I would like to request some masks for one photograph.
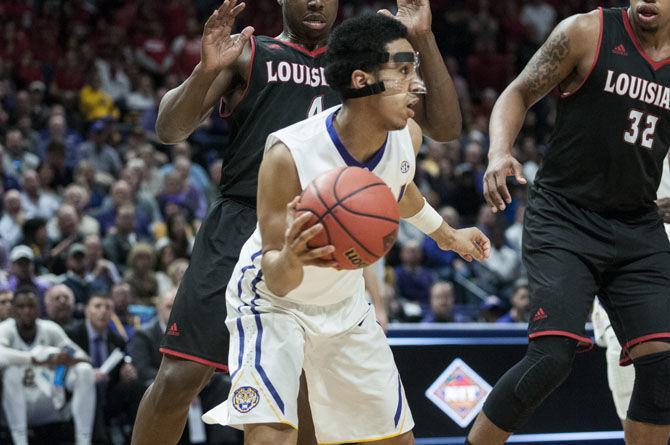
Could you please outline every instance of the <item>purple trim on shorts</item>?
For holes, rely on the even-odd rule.
[[[238,362],[238,366],[234,373],[231,376],[231,383],[237,373],[238,373],[242,366],[244,348],[245,338],[244,331],[242,323],[241,318],[237,318],[236,323],[239,334],[239,343]]]
[[[239,313],[242,307],[246,306],[242,298],[242,291],[241,287],[245,272],[250,269],[255,268],[253,262],[258,256],[262,254],[262,250],[259,250],[251,255],[251,264],[242,267],[240,271],[241,273],[240,277],[238,281],[237,286],[238,297],[243,303],[236,308]],[[254,313],[258,313],[255,310]]]
[[[257,291],[257,286],[258,282],[262,280],[263,273],[262,270],[258,270],[256,275],[254,279],[252,280],[251,284],[252,292],[254,293],[254,297],[251,301],[251,311],[256,315],[259,313],[255,308],[257,305],[256,301],[260,298],[260,296]]]
[[[364,168],[366,168],[371,171],[379,164],[384,154],[388,139],[388,134],[383,144],[367,162],[360,162],[357,160],[349,153],[339,137],[334,127],[333,122],[334,117],[337,111],[335,111],[327,117],[326,122],[327,130],[331,140],[348,167],[349,166],[354,166]]]
[[[261,351],[262,335],[263,329],[260,315],[256,314],[255,316],[257,328],[256,348],[255,361],[255,366],[264,383],[270,392],[282,413],[285,414],[284,408],[284,404],[278,393],[265,372],[261,365]]]
[[[398,403],[395,414],[394,419],[394,425],[397,429],[400,416],[402,409],[402,390],[400,377],[398,374]]]

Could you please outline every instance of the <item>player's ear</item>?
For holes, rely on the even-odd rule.
[[[365,87],[368,83],[368,78],[372,77],[364,71],[360,70],[354,70],[351,75],[351,89],[359,89]]]

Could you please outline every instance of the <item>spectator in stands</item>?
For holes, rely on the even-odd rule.
[[[60,60],[55,70],[49,91],[53,99],[63,104],[69,109],[74,109],[76,108],[79,91],[84,87],[86,79],[86,75],[84,67],[74,49],[69,49],[65,54],[64,58]]]
[[[69,247],[74,243],[81,243],[83,239],[80,232],[80,220],[76,209],[72,206],[68,204],[63,204],[58,210],[56,214],[56,222],[55,227],[58,229],[56,233],[51,234],[53,247],[51,251],[52,264],[50,268],[51,272],[57,275],[65,273],[67,256]],[[49,223],[47,228],[54,225]]]
[[[193,159],[193,155],[191,145],[188,141],[183,141],[172,146],[171,153],[172,163],[165,164],[161,169],[161,174],[164,175],[174,170],[175,170],[177,159],[183,156],[187,160]],[[205,190],[210,181],[209,177],[203,167],[196,163],[188,163],[187,168],[182,167],[182,175],[186,169],[189,179],[195,186],[201,190]]]
[[[66,421],[68,410],[61,410],[65,400],[65,394],[54,392],[54,366],[61,364],[69,366],[65,381],[65,387],[72,392],[71,409],[74,420],[77,445],[86,445],[91,443],[95,397],[93,371],[86,354],[68,338],[63,329],[53,321],[38,319],[38,298],[31,289],[20,289],[15,294],[12,305],[14,317],[0,323],[0,366],[4,368],[2,376],[3,385],[2,396],[2,403],[13,440],[15,445],[28,445],[28,427]],[[65,351],[68,347],[72,354]]]
[[[86,249],[84,245],[80,243],[72,243],[68,249],[66,263],[66,273],[61,277],[62,283],[71,289],[75,297],[75,303],[76,311],[81,315],[92,293],[91,285],[86,276]]]
[[[169,43],[164,35],[164,30],[162,24],[157,20],[152,20],[148,25],[148,34],[143,40],[139,46],[135,48],[135,57],[140,66],[145,70],[155,76],[163,75],[168,72],[174,63],[174,59],[169,50]]]
[[[96,216],[100,224],[103,233],[110,233],[110,230],[114,224],[118,224],[117,217],[117,213],[122,205],[132,204],[134,208],[133,217],[133,224],[132,231],[140,236],[149,237],[153,211],[151,203],[147,203],[143,200],[137,198],[134,194],[133,189],[127,181],[121,179],[113,183],[111,191],[111,197],[105,200],[101,209],[97,212]]]
[[[104,258],[103,253],[102,241],[98,235],[93,234],[85,237],[84,241],[84,245],[86,249],[86,279],[90,284],[93,292],[108,294],[114,285],[122,281],[118,269],[114,263]]]
[[[139,329],[141,323],[140,318],[130,312],[130,305],[135,303],[132,290],[129,284],[125,282],[122,282],[113,286],[111,290],[111,294],[114,310],[110,322],[110,328],[127,343],[131,341],[137,329]]]
[[[422,265],[423,255],[420,242],[410,240],[401,246],[400,251],[400,256],[401,264],[394,269],[395,275],[395,282],[398,298],[413,302],[420,305],[424,313],[429,312],[430,300],[430,288],[436,280],[435,273]]]
[[[39,159],[36,155],[29,151],[22,133],[18,128],[12,128],[7,131],[5,138],[5,148],[3,162],[3,168],[6,173],[17,178],[21,177],[24,171],[30,169],[36,169],[39,164]]]
[[[135,215],[135,207],[131,204],[123,204],[117,210],[115,220],[115,224],[109,234],[105,236],[102,242],[104,252],[106,257],[116,265],[121,273],[125,272],[127,263],[127,259],[132,247],[139,241],[138,235],[133,230]]]
[[[70,288],[63,284],[57,284],[46,291],[45,296],[46,315],[48,319],[53,321],[64,328],[72,322],[74,318],[75,302],[75,298],[74,294]]]
[[[182,212],[177,212],[166,217],[166,224],[167,234],[172,248],[172,252],[176,258],[182,258],[189,259],[193,248],[194,240],[193,228],[190,226]]]
[[[62,144],[62,148],[64,165],[70,169],[76,166],[79,160],[78,147],[82,140],[81,135],[67,124],[67,117],[63,114],[52,112],[48,120],[48,128],[42,131],[41,142],[37,149],[37,153],[43,161],[47,158],[50,144],[57,143]]]
[[[79,217],[79,233],[83,236],[94,235],[100,234],[100,224],[95,218],[85,212],[90,200],[90,196],[88,191],[84,186],[77,184],[69,184],[63,192],[63,202],[74,207]]]
[[[195,17],[189,17],[186,22],[186,29],[184,34],[177,37],[173,40],[171,47],[171,52],[175,62],[173,68],[173,72],[177,74],[182,80],[190,75],[194,68],[200,60],[201,40],[201,26]]]
[[[471,321],[464,315],[454,311],[455,303],[454,288],[452,282],[438,281],[433,284],[430,290],[430,310],[423,318],[422,322],[464,322]]]
[[[51,287],[51,283],[35,275],[35,270],[33,261],[34,257],[33,251],[27,246],[23,245],[18,245],[11,250],[9,258],[11,262],[11,271],[7,279],[7,285],[14,293],[20,288],[31,288],[38,297],[40,304],[40,314],[44,314],[44,295],[47,289]]]
[[[42,163],[38,168],[42,187],[52,192],[65,187],[71,183],[73,179],[73,171],[71,166],[67,165],[68,161],[66,156],[78,157],[76,148],[68,149],[66,154],[66,147],[63,143],[56,141],[51,141],[45,147],[45,156]]]
[[[3,198],[3,213],[0,219],[0,238],[5,248],[9,250],[13,247],[20,241],[22,234],[22,226],[26,218],[25,213],[21,206],[21,196],[18,190],[13,189],[5,192]]]
[[[487,291],[508,297],[509,295],[509,289],[518,276],[521,265],[521,258],[517,252],[505,244],[505,240],[502,222],[498,221],[494,226],[490,234],[491,246],[491,252],[489,258],[472,266],[475,274],[478,285]]]
[[[128,256],[127,265],[128,267],[124,275],[124,281],[128,283],[135,298],[136,303],[149,306],[153,305],[153,300],[158,294],[158,282],[154,271],[155,261],[156,261],[154,248],[150,245],[145,243],[139,243],[133,246]]]
[[[494,295],[489,295],[491,296],[486,297],[479,307],[479,321],[481,322],[492,323],[496,322],[499,318],[505,314],[507,307],[503,301],[498,297]]]
[[[530,311],[528,284],[528,280],[524,278],[519,278],[514,285],[512,296],[510,300],[512,308],[497,320],[498,323],[526,323],[529,321]]]
[[[122,359],[106,374],[101,367],[116,348],[125,355],[126,347],[125,341],[111,330],[109,325],[113,311],[113,304],[108,295],[92,295],[86,306],[85,319],[69,326],[66,331],[69,337],[82,349],[89,354],[94,369],[98,395],[97,404],[97,422],[103,421],[108,432],[111,418],[119,418],[124,425],[132,425],[144,387],[137,378],[137,371],[132,364]]]
[[[556,19],[556,12],[553,6],[543,0],[528,0],[523,6],[520,13],[520,22],[528,28],[531,39],[534,44],[539,45],[544,41],[549,33],[553,29]]]
[[[90,123],[104,119],[118,119],[120,114],[111,97],[101,89],[102,85],[99,73],[95,69],[91,69],[88,75],[88,80],[86,84],[81,90],[79,96],[79,109],[82,114],[85,121]]]
[[[13,293],[9,288],[5,286],[0,286],[0,322],[4,321],[11,316],[11,308]]]
[[[51,243],[48,236],[47,225],[47,221],[43,218],[38,218],[27,219],[23,225],[23,233],[21,243],[31,248],[34,255],[34,264],[36,274],[41,275],[50,272],[49,268],[51,264]]]
[[[42,190],[38,174],[35,170],[27,169],[23,171],[22,180],[22,193],[21,191],[22,207],[26,218],[40,217],[48,219],[52,217],[60,206],[60,199],[56,194],[46,190]]]
[[[104,173],[108,175],[112,178],[117,178],[122,168],[122,163],[119,155],[115,149],[108,143],[110,129],[107,121],[100,119],[92,123],[88,134],[88,138],[78,146],[78,150],[80,159],[89,161],[97,173]]]

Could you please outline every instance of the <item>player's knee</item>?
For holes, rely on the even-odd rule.
[[[153,390],[173,399],[183,399],[189,402],[199,393],[202,388],[210,379],[213,373],[213,368],[193,362],[185,360],[180,360],[164,357],[154,384]]]
[[[632,361],[635,368],[635,381],[628,412],[628,419],[640,422],[661,425],[670,425],[670,351],[665,351],[638,357]]]
[[[515,387],[514,393],[523,403],[532,406],[536,406],[542,401],[557,387],[568,377],[572,369],[572,365],[574,357],[574,347],[543,347],[534,343],[542,340],[535,340],[529,347],[528,356],[530,365],[528,369],[521,377]]]
[[[531,342],[525,357],[501,378],[488,398],[484,407],[485,414],[497,427],[507,432],[514,432],[523,426],[533,412],[551,392],[563,382],[571,372],[576,345],[576,341],[563,337],[542,337]]]
[[[22,381],[24,376],[24,368],[20,366],[8,366],[3,370],[2,375],[2,380],[4,385],[7,386],[23,385]]]
[[[93,368],[90,363],[80,362],[73,366],[72,369],[79,384],[87,386],[93,386],[95,383],[95,372]]]

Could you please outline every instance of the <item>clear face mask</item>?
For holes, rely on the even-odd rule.
[[[419,95],[427,94],[427,88],[419,73],[420,60],[418,52],[399,52],[390,54],[388,62],[384,64],[381,70],[380,79],[384,86],[384,92],[381,94],[391,95],[409,93]],[[401,73],[400,68],[405,68],[407,72]],[[395,75],[387,76],[392,70]]]
[[[379,64],[379,79],[376,83],[365,85],[364,87],[355,89],[349,88],[342,90],[341,95],[345,99],[359,98],[377,94],[387,95],[406,94],[408,93],[418,95],[427,93],[427,89],[419,73],[419,53],[414,51],[404,51],[406,52],[385,53],[376,56],[376,60]]]

